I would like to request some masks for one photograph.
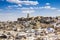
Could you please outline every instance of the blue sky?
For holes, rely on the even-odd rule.
[[[60,16],[60,0],[0,0],[0,21],[7,21],[8,20],[13,21],[18,19],[16,18],[22,17],[26,17],[26,14],[29,13],[31,17],[32,16]]]

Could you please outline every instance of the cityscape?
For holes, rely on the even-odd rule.
[[[0,22],[0,40],[60,40],[60,17],[45,17],[41,16],[33,17],[29,17],[29,14],[27,14],[27,18],[22,17],[17,19],[17,21],[12,21],[14,22],[10,21],[4,22]]]
[[[60,40],[60,0],[0,0],[0,40]]]

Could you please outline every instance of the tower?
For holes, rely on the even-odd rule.
[[[29,13],[27,13],[27,18],[29,18]]]

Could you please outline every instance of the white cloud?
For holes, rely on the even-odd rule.
[[[22,13],[34,13],[36,11],[32,10],[23,10]]]
[[[5,8],[10,9],[11,9],[15,7],[16,8],[21,7],[21,5],[11,5],[13,6],[10,5]]]
[[[60,10],[56,10],[59,11],[60,13]]]
[[[50,5],[50,3],[46,3],[46,5]]]
[[[54,10],[57,9],[57,8],[49,6],[46,6],[42,8]]]
[[[14,0],[7,0],[8,2],[13,3],[19,4],[30,5],[37,5],[39,3],[36,1],[26,1]]]
[[[12,6],[9,6],[6,8],[11,9],[12,9]]]
[[[8,8],[15,7],[18,9],[20,9],[24,10],[25,9],[29,11],[23,11],[23,13],[29,13],[31,11],[28,9],[33,9],[31,10],[38,9],[47,9],[60,11],[60,10],[57,10],[59,9],[51,6],[50,7],[50,3],[46,3],[46,5],[41,7],[27,7],[29,8],[25,7],[24,6],[23,8],[21,4],[10,6],[8,6]],[[28,1],[27,4],[29,3]],[[18,7],[19,5],[20,7]],[[32,10],[31,12],[33,12]],[[16,1],[17,1],[18,0],[16,0]],[[26,2],[26,1],[25,0],[25,2]]]
[[[42,8],[50,9],[52,7],[50,6],[46,6]]]
[[[22,10],[27,9],[25,10],[32,9],[30,10],[34,9],[32,10],[37,9],[45,9],[56,10],[57,8],[49,6],[43,6],[41,7],[30,7],[26,8],[28,7],[17,8],[18,9],[24,9]]]
[[[15,3],[20,3],[20,1],[18,0],[7,0],[8,2]]]
[[[53,10],[58,9],[53,7],[51,9]]]
[[[30,9],[33,9],[33,7],[30,7]]]
[[[45,6],[43,7],[39,7],[39,9],[47,9],[56,10],[57,8],[49,6]]]
[[[3,9],[0,9],[1,12]]]
[[[58,10],[58,8],[53,7],[49,6],[45,6],[39,7],[22,7],[22,5],[15,5],[11,6],[8,6],[8,9],[11,9],[15,7],[16,9],[25,10],[26,9],[27,10],[32,9],[30,10],[39,9],[47,9],[54,10]]]
[[[20,7],[22,7],[22,5],[20,4],[17,5]]]
[[[46,6],[42,7],[43,8],[47,9],[51,9],[54,10],[58,8],[52,7],[51,8],[50,3],[46,3]]]

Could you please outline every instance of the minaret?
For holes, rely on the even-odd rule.
[[[27,18],[29,18],[29,13],[27,13]]]

